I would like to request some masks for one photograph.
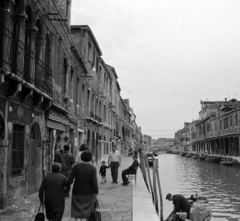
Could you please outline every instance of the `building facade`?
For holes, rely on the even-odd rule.
[[[54,1],[20,0],[16,1],[4,0],[0,2],[0,145],[0,208],[4,208],[12,204],[17,197],[23,197],[38,191],[42,178],[50,171],[54,158],[54,153],[60,149],[66,144],[70,145],[72,152],[75,156],[81,143],[87,143],[98,163],[106,157],[110,150],[114,139],[119,143],[121,150],[123,141],[131,141],[131,128],[135,128],[131,125],[129,108],[123,101],[120,94],[121,89],[118,81],[118,77],[114,68],[106,64],[102,57],[102,53],[97,41],[89,26],[70,26],[71,1]]]

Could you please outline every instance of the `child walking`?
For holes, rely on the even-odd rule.
[[[102,161],[102,164],[100,168],[99,173],[101,175],[102,179],[101,183],[106,183],[106,169],[110,167],[105,165],[107,163],[104,161]]]

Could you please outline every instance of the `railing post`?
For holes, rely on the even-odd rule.
[[[157,187],[156,182],[157,184],[156,177],[156,171],[157,173],[156,168],[156,159],[153,159],[153,170],[152,168],[153,174],[153,186],[154,198],[155,200],[154,201],[155,209],[157,212],[159,216],[158,200]]]
[[[160,181],[159,171],[158,168],[159,168],[158,159],[156,161],[156,169],[157,181],[159,193],[160,203],[160,209],[159,213],[160,221],[163,221],[163,201],[161,188]]]

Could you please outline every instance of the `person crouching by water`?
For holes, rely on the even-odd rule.
[[[75,218],[76,221],[80,219],[84,219],[89,220],[90,217],[94,209],[94,202],[96,201],[98,192],[99,192],[97,178],[97,173],[96,168],[92,165],[90,163],[92,159],[92,152],[87,150],[86,150],[82,152],[81,157],[82,163],[76,164],[74,165],[66,185],[68,187],[74,182],[72,190],[71,214],[71,218]]]
[[[190,214],[191,204],[183,195],[179,194],[173,195],[170,193],[169,192],[166,196],[166,199],[170,201],[173,201],[173,210],[169,216],[166,220],[168,221],[172,221],[177,220],[176,215],[176,213],[181,212],[185,212],[187,216],[187,217],[185,218],[190,219]]]
[[[61,221],[64,212],[65,206],[65,193],[64,193],[66,181],[67,181],[66,177],[62,174],[60,173],[61,167],[62,166],[58,163],[54,163],[52,166],[52,173],[44,177],[41,184],[39,191],[39,196],[40,202],[45,204],[46,214],[46,216],[48,220],[57,221]]]

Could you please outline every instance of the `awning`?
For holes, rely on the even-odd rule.
[[[47,122],[47,127],[58,130],[63,131],[65,132],[66,130],[66,125],[58,122],[54,121],[48,119]]]

